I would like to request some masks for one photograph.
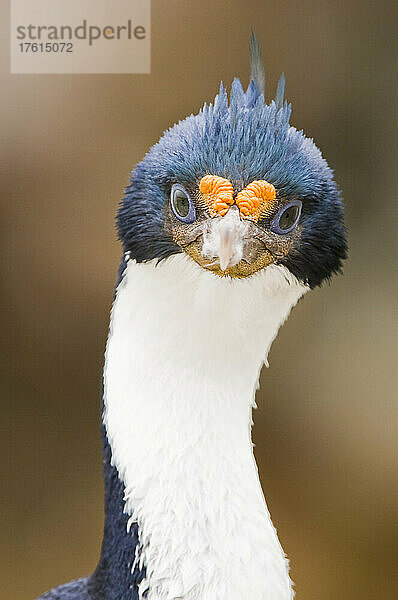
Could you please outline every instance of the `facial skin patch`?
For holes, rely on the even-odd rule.
[[[235,202],[239,209],[241,217],[256,222],[263,216],[269,212],[276,198],[276,191],[273,185],[264,180],[257,180],[252,182],[237,194]],[[233,187],[230,181],[219,176],[211,175],[206,175],[200,180],[199,189],[209,207],[212,216],[225,216],[232,204],[234,204],[233,193]]]
[[[273,185],[264,180],[257,180],[252,182],[237,194],[236,199],[236,203],[239,208],[241,217],[244,218],[250,219],[256,222],[269,211],[276,198],[276,191]]]
[[[234,204],[233,195],[233,187],[230,181],[219,176],[207,175],[200,180],[199,189],[209,207],[212,216],[223,216],[228,212],[230,205]]]

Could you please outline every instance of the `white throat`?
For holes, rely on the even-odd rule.
[[[298,282],[283,266],[271,266],[247,279],[231,280],[210,274],[181,253],[160,263],[137,264],[130,260],[118,289],[112,312],[104,372],[104,421],[112,453],[112,461],[125,485],[125,510],[138,525],[141,548],[140,556],[132,557],[146,566],[146,578],[140,588],[140,599],[148,587],[147,600],[288,600],[293,597],[287,562],[269,515],[259,481],[251,443],[251,413],[260,371],[274,337],[293,306],[308,288]]]

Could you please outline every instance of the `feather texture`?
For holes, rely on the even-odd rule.
[[[284,99],[285,83],[285,76],[283,72],[278,82],[275,100],[276,105],[278,111],[282,108]]]
[[[261,57],[260,47],[259,46],[258,41],[252,28],[250,39],[250,55],[251,75],[251,79],[256,86],[260,94],[265,94],[265,72]]]

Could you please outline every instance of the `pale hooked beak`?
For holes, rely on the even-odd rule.
[[[234,231],[232,227],[228,224],[220,230],[219,248],[218,250],[219,262],[221,270],[224,270],[230,266],[233,254],[234,254]]]
[[[248,223],[240,219],[238,208],[232,207],[225,216],[211,220],[209,224],[208,230],[204,232],[204,238],[202,250],[202,257],[216,259],[213,264],[218,264],[222,272],[239,263],[243,256],[244,239],[248,228]]]

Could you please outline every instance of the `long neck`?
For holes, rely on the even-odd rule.
[[[114,504],[106,506],[111,531],[123,526],[125,536],[132,535],[131,554],[128,558],[128,569],[134,572],[138,596],[154,600],[178,599],[191,600],[235,600],[246,598],[253,600],[289,600],[292,595],[287,563],[268,512],[259,482],[251,441],[251,413],[260,370],[279,327],[305,290],[281,267],[272,267],[247,280],[235,281],[220,279],[205,272],[180,254],[158,265],[129,262],[118,288],[112,314],[104,375],[104,416],[105,438],[110,448],[112,468],[116,469],[123,494],[124,518],[114,517]],[[128,545],[121,560],[127,561]]]

